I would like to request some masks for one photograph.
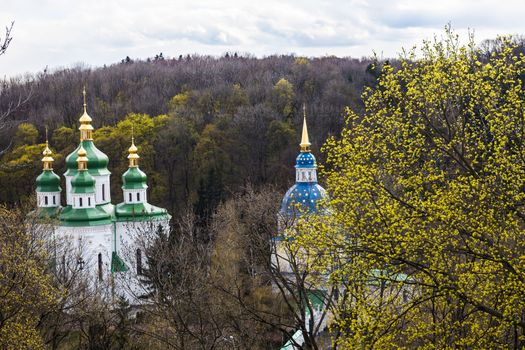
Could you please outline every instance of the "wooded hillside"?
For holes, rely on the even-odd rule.
[[[131,125],[135,126],[136,140],[142,160],[141,167],[149,176],[151,202],[164,206],[176,214],[180,210],[193,208],[199,216],[207,217],[219,202],[248,183],[254,184],[273,183],[283,188],[293,181],[293,162],[298,150],[298,132],[302,119],[302,103],[306,103],[310,135],[314,151],[320,157],[319,148],[328,135],[338,135],[344,123],[345,106],[361,111],[360,95],[364,86],[374,84],[379,70],[372,60],[328,57],[310,59],[292,56],[275,56],[260,58],[229,55],[220,58],[193,56],[165,59],[161,55],[145,61],[136,61],[126,58],[121,63],[94,69],[81,66],[49,73],[45,72],[3,81],[0,93],[0,110],[8,112],[17,101],[28,100],[10,113],[6,126],[1,130],[0,147],[3,151],[0,168],[0,182],[4,185],[0,191],[0,202],[14,203],[32,194],[36,177],[40,170],[40,155],[45,137],[45,126],[49,127],[49,140],[57,161],[55,171],[61,175],[64,170],[64,158],[78,143],[78,119],[82,110],[82,86],[87,86],[88,109],[96,129],[95,144],[110,157],[113,201],[120,199],[121,174],[127,166],[126,153],[130,140]]]

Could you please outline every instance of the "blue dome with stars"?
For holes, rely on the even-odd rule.
[[[308,136],[306,121],[306,116],[303,123],[302,139],[300,145],[301,151],[296,159],[296,183],[287,192],[282,201],[280,212],[282,216],[294,216],[299,214],[316,212],[322,210],[319,206],[319,202],[326,197],[326,190],[317,183],[317,166],[315,157],[310,151],[310,144]]]
[[[312,153],[308,152],[301,152],[296,159],[296,163],[295,167],[298,168],[316,168],[317,166],[315,157]]]
[[[317,211],[322,208],[318,208],[318,202],[326,197],[326,190],[315,182],[299,182],[292,186],[287,192],[283,198],[280,211],[281,215],[289,216],[304,213],[312,213]]]

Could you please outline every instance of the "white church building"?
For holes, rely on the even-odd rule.
[[[158,229],[159,225],[167,231],[171,217],[165,209],[157,207],[148,203],[147,192],[148,187],[146,174],[140,170],[138,150],[132,137],[128,158],[130,163],[128,169],[122,176],[123,202],[115,205],[111,201],[110,186],[111,174],[108,168],[109,158],[94,145],[92,119],[87,112],[84,90],[84,111],[80,119],[80,141],[78,146],[66,159],[67,170],[64,174],[66,189],[65,197],[66,201],[65,206],[61,206],[61,195],[60,178],[53,170],[53,162],[52,153],[47,142],[43,155],[43,172],[36,178],[37,209],[34,213],[52,227],[56,239],[69,242],[78,252],[75,262],[68,261],[67,264],[76,263],[96,280],[102,281],[108,279],[116,272],[140,275],[145,261],[144,252],[139,248],[135,248],[134,241],[146,230]],[[130,246],[134,254],[129,254]],[[59,256],[57,264],[61,264]]]

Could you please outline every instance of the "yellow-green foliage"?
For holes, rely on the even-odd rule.
[[[11,149],[0,158],[0,197],[12,203],[16,202],[20,202],[27,198],[27,189],[33,187],[35,183],[35,179],[42,170],[42,165],[41,160],[43,156],[42,153],[46,144],[21,144]],[[63,159],[62,155],[54,152],[52,156],[56,162],[60,163]],[[51,146],[51,150],[55,151],[55,147]]]
[[[297,57],[294,62],[297,65],[309,65],[310,63],[309,59],[306,57]]]
[[[15,147],[23,145],[32,145],[36,143],[38,138],[38,131],[34,125],[29,123],[21,123],[18,127],[14,139],[14,145]]]
[[[43,242],[37,228],[31,226],[29,222],[24,222],[25,215],[17,210],[10,210],[0,205],[0,344],[0,348],[8,350],[41,349],[45,348],[37,327],[41,314],[48,311],[56,304],[60,294],[52,285],[51,277],[44,270],[49,266],[49,262],[44,252]]]
[[[293,109],[293,101],[295,96],[294,85],[290,82],[284,78],[282,78],[273,86],[273,93],[277,99],[279,108],[285,116],[289,115]]]
[[[169,103],[169,108],[172,110],[177,108],[186,106],[187,103],[189,98],[189,92],[181,92],[172,97]]]
[[[419,55],[410,54],[395,68],[385,63],[376,88],[364,92],[366,112],[361,117],[347,110],[347,123],[340,138],[329,139],[326,144],[327,164],[324,174],[331,197],[331,216],[315,224],[315,233],[302,236],[299,242],[323,252],[325,259],[320,269],[332,269],[331,281],[347,294],[336,307],[333,326],[343,333],[338,341],[342,348],[416,348],[433,349],[458,348],[520,348],[525,346],[525,149],[523,143],[525,139],[525,57],[506,40],[501,49],[482,62],[473,44],[461,47],[453,33],[448,31],[444,41],[425,42]],[[383,271],[388,277],[375,278],[373,271]],[[405,283],[392,280],[405,279]]]
[[[128,115],[114,126],[106,126],[95,130],[94,137],[96,145],[107,154],[111,162],[112,173],[123,174],[129,166],[128,155],[128,150],[131,144],[132,130],[134,137],[134,142],[138,149],[138,153],[140,157],[139,166],[151,177],[155,176],[154,165],[155,150],[154,145],[156,141],[158,131],[165,127],[169,117],[165,115],[161,115],[154,117],[144,114],[132,114]],[[121,182],[113,180],[114,192],[120,194],[120,190]],[[152,200],[158,200],[158,198],[152,198]]]

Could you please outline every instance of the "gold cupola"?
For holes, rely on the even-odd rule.
[[[128,150],[129,154],[127,158],[129,159],[129,167],[138,167],[138,161],[140,157],[137,153],[138,149],[135,145],[134,143],[133,128],[132,130],[132,140],[130,148]]]
[[[47,126],[46,129],[46,146],[43,152],[43,156],[42,160],[43,164],[43,169],[46,170],[53,170],[53,163],[54,159],[52,157],[52,152],[49,147],[49,144],[47,134]]]
[[[303,104],[303,125],[301,142],[300,144],[301,152],[310,152],[310,147],[311,143],[309,141],[307,126],[306,119],[306,106],[307,105]]]
[[[78,170],[87,170],[87,164],[88,160],[86,151],[85,150],[81,145],[79,150],[77,153],[78,157],[77,158]]]
[[[86,96],[86,91],[84,86],[83,90],[83,94],[84,104],[83,103],[84,110],[83,114],[80,118],[79,120],[80,124],[79,131],[80,129],[80,141],[89,140],[93,140],[93,131],[94,129],[92,125],[91,126],[92,118],[88,115],[87,111]]]

